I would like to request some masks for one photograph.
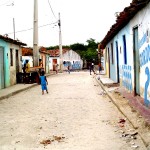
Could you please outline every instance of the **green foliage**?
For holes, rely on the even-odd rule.
[[[98,47],[98,43],[96,43],[94,39],[90,38],[90,39],[86,41],[88,43],[87,47],[90,48],[95,49],[95,51]]]
[[[59,45],[55,46],[46,47],[47,50],[52,50],[59,49]],[[63,49],[70,49],[70,46],[69,46],[65,45],[67,46],[62,46]]]
[[[82,59],[89,61],[93,61],[97,62],[98,58],[97,57],[97,51],[96,51],[98,47],[98,43],[96,43],[94,39],[91,38],[86,41],[87,43],[87,45],[81,44],[82,43],[77,43],[70,45],[70,48],[75,51],[80,55]]]
[[[93,61],[97,63],[97,58],[98,60],[97,56],[98,58],[97,54],[97,51],[91,48],[88,48],[85,54],[85,59],[88,61]]]
[[[81,57],[83,60],[90,61],[94,61],[97,65],[98,61],[98,55],[97,51],[98,47],[98,43],[96,43],[94,39],[91,38],[86,41],[87,43],[87,45],[85,45],[81,43],[76,43],[69,46],[62,46],[63,50],[64,48],[69,49],[71,49],[78,53]],[[52,46],[50,47],[45,48],[51,50],[55,49],[59,49],[59,46]]]
[[[86,51],[86,48],[84,44],[76,43],[71,45],[70,44],[70,48],[75,51],[79,51],[78,50],[82,51]]]
[[[54,46],[46,47],[47,50],[50,50],[59,49],[59,48],[58,44],[57,46]]]

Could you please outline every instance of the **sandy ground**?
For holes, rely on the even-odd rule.
[[[55,75],[48,78],[49,85],[48,83],[49,94],[42,95],[41,92],[40,86],[35,87],[4,100],[0,101],[0,150],[23,150],[27,149],[34,150],[38,149],[39,150],[47,149],[54,150],[131,150],[135,149],[146,150],[145,146],[139,136],[126,119],[118,110],[97,83],[93,77],[89,75],[89,72],[71,72],[71,74],[65,73]]]

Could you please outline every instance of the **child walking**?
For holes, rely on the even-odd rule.
[[[42,92],[42,96],[44,93],[44,91],[45,89],[48,94],[48,89],[47,88],[48,82],[46,76],[44,75],[45,73],[46,72],[42,71],[40,76],[41,86]]]

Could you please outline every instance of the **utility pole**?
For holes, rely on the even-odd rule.
[[[14,37],[14,41],[15,39],[15,19],[13,17],[13,25]]]
[[[98,44],[98,62],[100,65],[101,67],[101,44],[102,43]]]
[[[63,72],[63,64],[62,51],[62,39],[61,35],[62,37],[61,32],[61,25],[60,16],[60,12],[59,14],[59,18],[58,22],[59,30],[59,46],[60,60],[60,72]]]
[[[13,16],[13,27],[14,37],[14,41],[15,39],[15,19]],[[7,6],[14,6],[14,2],[10,3],[12,4],[6,5]],[[13,15],[14,16],[14,12]]]
[[[34,68],[36,66],[38,66],[38,59],[39,61],[38,55],[39,51],[38,53],[38,0],[34,0],[34,16],[33,27],[34,25],[33,30],[33,64]]]

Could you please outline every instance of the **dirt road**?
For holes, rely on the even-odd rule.
[[[136,132],[129,123],[113,104],[97,83],[93,77],[89,75],[89,72],[71,72],[71,74],[65,73],[58,74],[55,76],[48,77],[48,86],[49,94],[42,95],[40,85],[4,100],[0,101],[0,150],[27,150],[25,149],[38,150],[46,149],[55,150],[131,150],[135,149],[146,150],[142,141]]]

